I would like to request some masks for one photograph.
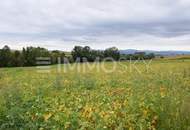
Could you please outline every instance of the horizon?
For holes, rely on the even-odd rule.
[[[46,47],[40,46],[36,46],[30,45],[17,48],[14,48],[10,46],[7,44],[4,45],[0,46],[0,50],[1,49],[5,46],[11,47],[9,48],[12,50],[17,50],[21,51],[23,48],[30,47],[37,47],[44,48],[50,51],[59,50],[57,51],[71,52],[75,46],[79,46],[84,47],[89,45],[77,45],[77,44],[74,46],[73,47],[71,50],[66,50],[58,48],[60,49],[50,49]],[[151,49],[153,50],[149,49],[143,49],[129,48],[124,49],[122,48],[123,49],[118,48],[119,51],[131,51],[129,50],[134,51],[149,51],[162,52],[171,51],[169,52],[175,51],[173,52],[179,51],[186,52],[190,52],[190,50],[170,50],[172,49],[168,50],[155,50]],[[89,47],[93,50],[101,50],[99,51],[104,50],[112,47],[116,47],[117,49],[117,46],[110,46],[106,48],[102,49],[103,48],[92,48],[90,45]]]

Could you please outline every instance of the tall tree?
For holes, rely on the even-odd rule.
[[[119,60],[120,56],[120,52],[119,52],[118,48],[114,47],[113,47],[106,49],[104,52],[104,57],[106,58],[110,57],[108,58],[113,58],[115,60]]]
[[[23,53],[24,61],[25,61],[24,64],[26,66],[32,66],[36,65],[36,58],[41,57],[50,57],[50,54],[48,50],[44,48],[36,47],[38,48],[32,47],[28,47],[25,49],[24,47],[22,53]]]
[[[82,59],[83,57],[83,47],[79,46],[75,46],[71,54],[72,54],[74,61],[78,60],[76,59],[78,58]]]
[[[11,65],[11,50],[7,45],[3,47],[0,52],[0,67],[10,67]]]
[[[58,62],[59,57],[61,60],[60,62],[62,63],[63,61],[64,56],[65,58],[65,53],[57,50],[55,50],[51,52],[51,63],[53,64],[57,64]]]
[[[11,65],[16,67],[20,67],[24,65],[24,61],[22,53],[19,51],[14,51],[12,54],[12,58]]]

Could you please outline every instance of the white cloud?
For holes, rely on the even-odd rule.
[[[110,46],[115,45],[122,49],[126,48],[163,49],[190,49],[189,39],[188,38],[190,34],[190,4],[189,0],[121,0],[68,0],[1,0],[0,5],[1,10],[0,13],[0,46],[2,46],[6,43],[11,45],[11,47],[16,48],[27,45],[37,45],[46,47],[59,49],[64,46],[68,50],[72,48],[77,43],[82,45],[87,44],[95,48],[99,48],[100,44],[105,48]],[[183,36],[186,40],[181,40]]]

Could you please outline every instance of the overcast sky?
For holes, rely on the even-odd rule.
[[[70,50],[72,49],[74,45],[87,45],[96,49],[104,49],[112,46],[116,46],[120,49],[130,49],[163,50],[190,50],[190,0],[0,0],[0,47],[7,45],[14,49],[20,49],[25,46],[38,46],[45,47],[49,49]]]

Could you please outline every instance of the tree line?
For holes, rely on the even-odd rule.
[[[101,61],[105,59],[105,58],[109,59],[110,58],[116,61],[120,60],[120,58],[124,59],[125,58],[126,60],[131,59],[133,60],[141,58],[147,59],[151,59],[154,58],[154,54],[148,54],[148,55],[143,52],[142,53],[127,55],[121,55],[118,49],[119,48],[113,47],[103,50],[94,50],[87,46],[83,47],[79,46],[75,46],[72,51],[70,55],[66,55],[63,51],[53,50],[55,51],[50,51],[44,48],[38,47],[28,47],[24,48],[20,51],[16,50],[11,50],[9,46],[5,45],[1,50],[0,48],[0,67],[15,67],[30,66],[34,66],[38,65],[37,62],[37,58],[42,57],[48,57],[50,61],[50,64],[53,64],[64,63],[64,59],[68,59],[70,63],[75,61],[84,62],[85,60],[89,62],[93,62],[97,60]]]
[[[145,60],[154,59],[155,58],[155,54],[154,53],[150,53],[146,54],[145,52],[136,52],[133,54],[125,54],[121,55],[122,58],[120,59],[129,60]]]
[[[24,48],[20,51],[16,50],[11,50],[8,46],[4,46],[1,50],[0,48],[0,67],[16,67],[29,66],[33,66],[37,65],[36,62],[37,58],[40,57],[50,57],[50,63],[52,64],[56,64],[58,63],[57,59],[59,58],[57,57],[63,57],[66,55],[63,52],[55,50],[56,51],[48,51],[47,49],[39,47],[28,47]]]
[[[99,50],[94,50],[87,46],[83,47],[79,46],[75,46],[72,52],[71,53],[74,61],[79,60],[80,62],[84,62],[85,58],[88,62],[93,62],[97,60],[101,61],[105,59],[106,58],[111,58],[116,61],[118,61],[120,58],[120,54],[119,50],[115,47],[112,47],[107,49],[103,51]]]

